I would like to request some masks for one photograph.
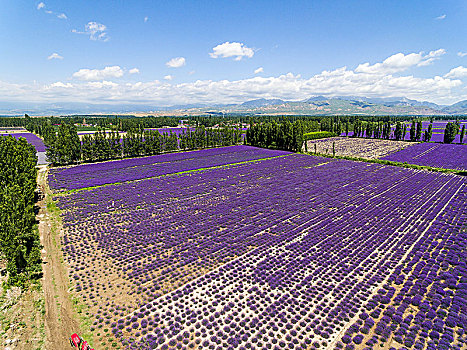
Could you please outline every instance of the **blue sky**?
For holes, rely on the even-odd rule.
[[[3,0],[0,18],[0,102],[12,101],[54,103],[79,102],[165,106],[186,103],[233,103],[261,97],[299,100],[316,94],[379,97],[401,96],[445,104],[467,99],[467,1],[227,1],[111,1]]]

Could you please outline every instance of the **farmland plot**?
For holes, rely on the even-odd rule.
[[[148,157],[120,160],[108,162],[71,167],[53,168],[50,173],[49,180],[50,186],[56,190],[71,190],[102,185],[112,183],[142,179],[150,177],[165,175],[171,173],[189,171],[207,167],[219,166],[228,164],[254,160],[288,154],[290,152],[263,149],[259,149],[251,146],[231,146],[226,147],[187,152],[173,153]]]
[[[38,152],[45,152],[46,148],[42,140],[36,135],[32,133],[25,131],[26,132],[21,132],[1,133],[0,131],[0,136],[12,136],[18,139],[18,138],[22,137],[26,139],[28,143],[32,144],[35,148],[37,153]]]
[[[410,164],[414,164],[435,167],[460,170],[467,170],[467,145],[445,144],[422,143],[418,144],[412,145],[403,150],[394,153],[382,158],[382,159],[400,162],[406,162]]]
[[[375,159],[380,158],[403,149],[411,145],[406,142],[400,141],[377,139],[356,138],[344,137],[332,137],[316,140],[308,141],[307,147],[309,152],[314,152],[316,146],[316,153],[333,155],[333,143],[335,150],[335,155],[340,156],[361,157],[359,158]]]
[[[123,344],[135,349],[147,347],[161,349],[192,348],[215,349],[247,347],[252,348],[337,348],[359,349],[381,342],[401,348],[402,344],[410,348],[422,340],[424,333],[436,332],[417,349],[437,347],[441,341],[462,346],[465,328],[465,309],[466,269],[465,260],[466,180],[458,176],[410,170],[401,168],[292,154],[247,164],[235,165],[100,187],[58,197],[65,228],[63,248],[77,291],[92,309],[95,331],[107,330]],[[421,306],[429,303],[429,309],[447,317],[439,332],[432,321],[414,329],[422,315],[410,318],[407,312],[429,316]],[[391,307],[397,317],[393,327],[381,312]],[[441,290],[446,301],[435,306],[430,303]]]

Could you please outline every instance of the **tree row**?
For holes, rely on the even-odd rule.
[[[11,136],[0,136],[0,143],[0,260],[6,261],[6,269],[8,273],[7,285],[24,286],[30,278],[38,277],[41,273],[41,247],[35,220],[34,207],[37,171],[35,167],[37,162],[35,148],[23,138],[16,139]]]

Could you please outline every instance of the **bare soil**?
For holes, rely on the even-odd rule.
[[[58,213],[53,212],[52,208],[46,204],[50,202],[51,193],[47,185],[47,173],[46,166],[39,171],[38,181],[40,186],[44,189],[45,197],[39,204],[41,206],[38,217],[40,219],[39,226],[39,231],[41,242],[43,246],[42,254],[44,262],[43,271],[44,275],[42,284],[45,300],[45,348],[48,350],[60,350],[70,348],[69,339],[70,335],[76,332],[80,335],[80,329],[77,315],[73,307],[72,300],[72,296],[69,292],[69,282],[67,270],[63,263],[63,258],[60,246],[60,240],[59,235],[61,228]]]
[[[14,287],[4,292],[0,297],[0,349],[11,350],[15,349],[34,350],[41,350],[45,349],[44,316],[44,299],[39,286],[32,286],[28,291],[23,291],[19,288]],[[0,279],[0,284],[7,278],[3,275]]]
[[[347,156],[371,159],[376,159],[381,158],[415,144],[414,142],[410,142],[378,139],[356,138],[348,137],[333,137],[329,138],[319,139],[307,142],[307,147],[309,152],[314,152],[316,146],[316,152],[323,154],[333,154],[333,143],[336,156]]]

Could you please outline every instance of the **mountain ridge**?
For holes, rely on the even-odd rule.
[[[182,104],[165,107],[156,107],[148,103],[143,105],[125,104],[118,105],[104,104],[64,103],[45,104],[33,103],[29,104],[23,103],[17,105],[0,102],[0,115],[23,115],[27,113],[31,115],[59,115],[82,114],[124,114],[147,115],[212,115],[239,114],[268,115],[391,115],[467,115],[467,99],[459,101],[450,105],[439,105],[432,102],[415,100],[404,97],[380,98],[371,98],[360,96],[332,96],[314,95],[305,99],[299,100],[285,100],[277,98],[261,98],[249,100],[235,104],[216,104],[202,103]]]

